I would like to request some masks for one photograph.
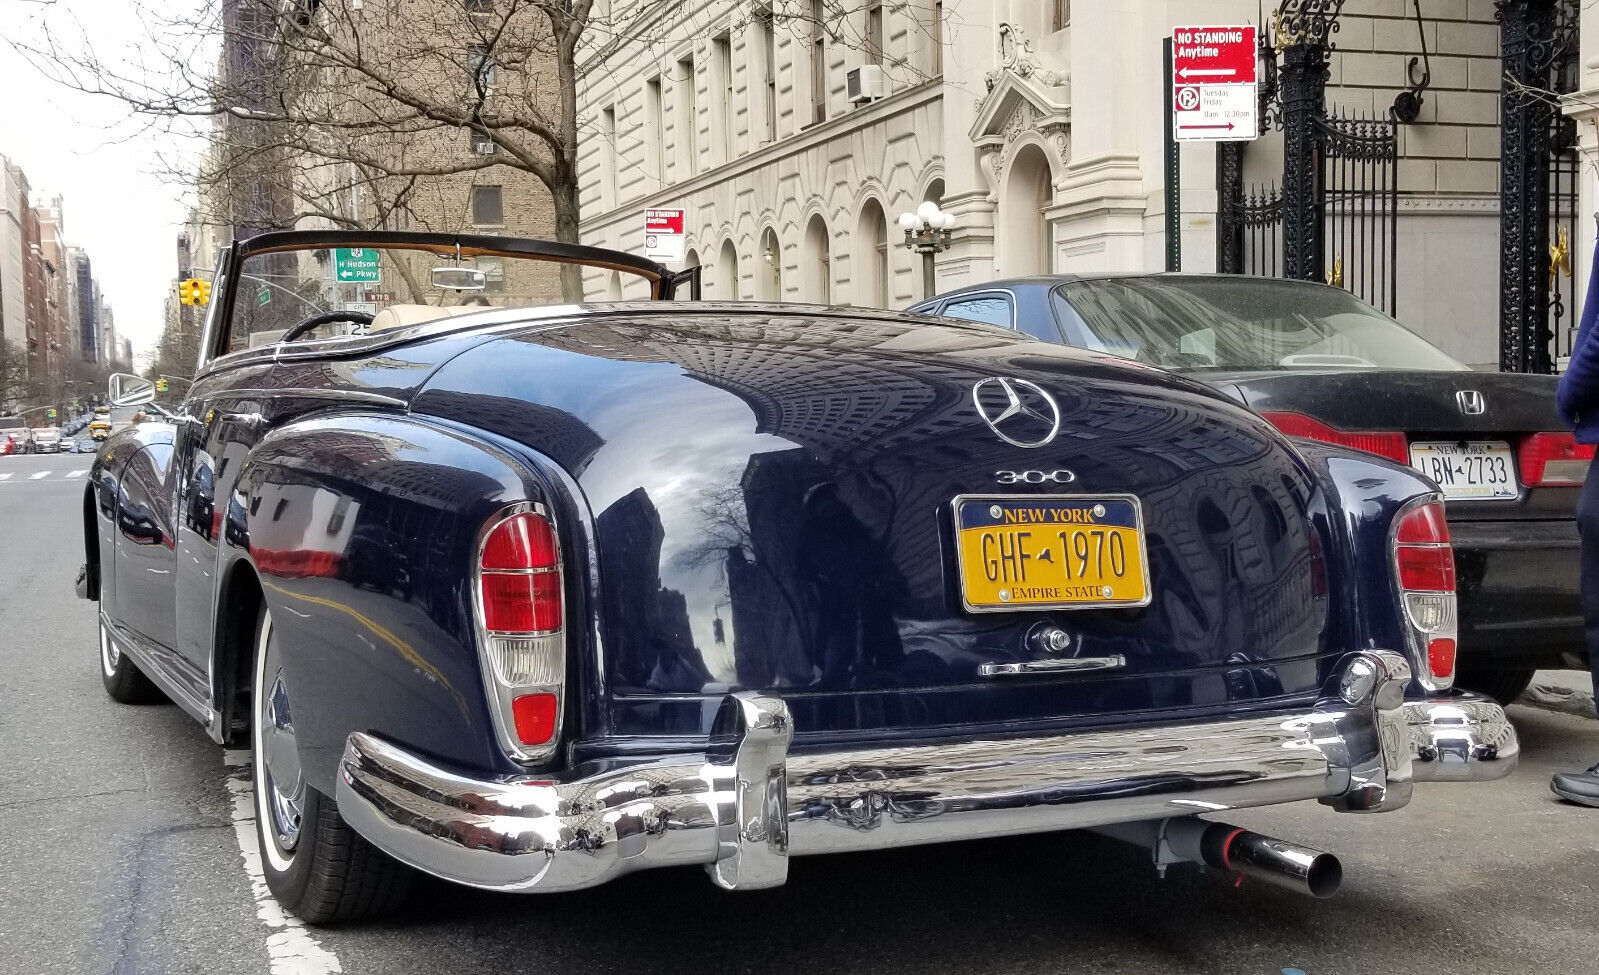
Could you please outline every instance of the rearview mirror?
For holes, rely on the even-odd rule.
[[[148,380],[132,373],[115,373],[110,376],[109,383],[108,397],[112,406],[119,407],[138,406],[151,402],[155,395],[154,385]]]
[[[485,272],[474,268],[455,266],[437,266],[431,270],[431,283],[434,288],[442,290],[465,291],[481,291],[487,288],[487,277]]]

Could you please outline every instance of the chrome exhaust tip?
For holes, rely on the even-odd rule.
[[[1211,864],[1284,888],[1320,899],[1329,898],[1340,889],[1343,876],[1341,862],[1335,855],[1246,830],[1223,827],[1228,832],[1222,844],[1218,863]]]
[[[1256,879],[1321,900],[1330,897],[1341,888],[1343,872],[1340,860],[1334,855],[1227,824],[1187,817],[1119,824],[1096,828],[1096,832],[1149,849],[1160,872],[1173,862],[1193,862]]]

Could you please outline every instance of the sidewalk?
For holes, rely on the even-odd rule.
[[[1588,672],[1572,670],[1537,671],[1531,685],[1519,700],[1520,703],[1554,711],[1589,717],[1595,717],[1595,703],[1593,682]]]

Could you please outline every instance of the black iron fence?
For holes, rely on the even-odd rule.
[[[1320,169],[1319,206],[1322,216],[1323,272],[1328,283],[1344,287],[1367,302],[1393,315],[1396,311],[1398,289],[1397,258],[1398,155],[1397,125],[1391,120],[1364,117],[1322,119],[1318,125]]]

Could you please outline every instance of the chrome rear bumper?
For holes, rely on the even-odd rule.
[[[1407,804],[1414,780],[1484,781],[1505,776],[1516,766],[1518,740],[1501,707],[1469,694],[1426,701],[1403,701],[1412,674],[1402,655],[1381,651],[1352,653],[1311,711],[1191,724],[812,754],[789,754],[793,726],[782,700],[758,694],[730,695],[724,702],[712,742],[703,756],[631,766],[564,783],[526,776],[479,780],[442,769],[368,734],[351,734],[342,760],[336,798],[343,817],[370,841],[402,861],[451,881],[497,890],[564,891],[597,885],[634,870],[698,862],[728,889],[755,889],[785,882],[789,857],[1088,827],[1316,798],[1343,811],[1387,811]]]

